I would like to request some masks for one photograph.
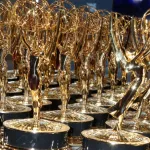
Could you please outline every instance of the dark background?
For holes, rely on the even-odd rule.
[[[132,16],[142,17],[143,15],[146,11],[147,10],[150,8],[150,0],[113,0],[113,5],[112,10],[117,12],[121,12],[120,13]]]
[[[87,5],[87,3],[92,3],[96,4],[96,8],[99,9],[105,9],[111,11],[112,9],[112,4],[113,0],[68,0],[78,7],[82,5]],[[52,3],[56,0],[46,0],[50,3]],[[14,3],[16,0],[9,0]],[[1,3],[2,0],[0,0]]]
[[[87,5],[88,3],[92,4],[96,4],[96,8],[99,9],[105,9],[111,11],[112,9],[112,4],[113,0],[70,0],[72,3],[78,7],[82,5]],[[49,2],[50,3],[51,3],[55,0],[48,0]]]

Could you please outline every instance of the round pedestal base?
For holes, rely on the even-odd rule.
[[[34,119],[18,119],[16,120],[9,120],[4,122],[4,142],[9,145],[14,147],[26,149],[32,149],[30,148],[41,149],[56,149],[65,148],[67,145],[67,134],[70,128],[66,125],[61,123],[44,120],[43,119],[39,120],[38,124],[39,125],[35,127],[34,123]]]
[[[15,119],[20,119],[29,118],[30,116],[31,108],[19,105],[14,105],[11,103],[6,103],[4,107],[0,102],[0,119],[1,117],[0,122],[0,126],[2,126],[4,121],[6,120]]]
[[[50,91],[47,93],[48,94],[43,97],[44,100],[50,100],[52,102],[51,109],[52,110],[58,110],[58,107],[61,103],[61,94],[59,88],[53,88],[48,90]]]
[[[25,101],[25,100],[24,96],[14,96],[10,97],[7,97],[7,101],[8,101],[14,104],[15,106],[15,104],[20,105],[28,106],[28,107],[32,108],[33,100],[32,102],[32,98],[33,97],[29,96],[28,101]],[[47,100],[42,100],[42,106],[41,111],[46,110],[50,110],[51,108],[51,106],[52,102]]]
[[[123,119],[122,128],[122,129],[127,131],[141,134],[150,138],[150,122],[145,120],[143,121],[140,119],[137,121],[129,119],[125,119],[124,121]],[[107,123],[106,124],[112,128],[115,128],[116,124],[117,126],[118,120],[109,120],[105,122]]]
[[[137,111],[128,111],[126,115],[125,114],[125,119],[132,119],[136,117],[137,113]],[[150,118],[149,114],[148,114],[145,112],[141,112],[140,118],[141,120],[145,120],[145,119],[149,120]]]
[[[100,107],[98,106],[108,108],[116,104],[116,102],[110,100],[104,97],[101,97],[101,102],[98,102],[98,98],[96,97],[89,97],[87,101],[87,103],[92,104],[98,107]],[[82,101],[82,99],[77,99],[76,101],[79,103],[83,102]]]
[[[126,90],[127,90],[127,86],[123,87],[124,86],[119,86],[115,87],[114,95],[112,96],[113,91],[111,90],[105,90],[103,94],[102,92],[102,96],[106,97],[110,99],[110,98],[115,101],[117,101],[121,99],[124,95]]]
[[[59,87],[55,88],[52,88],[47,91],[49,92],[44,93],[43,99],[45,100],[54,99],[61,99],[61,95]]]
[[[23,90],[19,88],[15,88],[11,87],[11,88],[7,90],[6,95],[6,96],[10,96],[23,95]]]
[[[7,78],[8,82],[11,81],[19,81],[19,76],[15,76],[11,75],[13,76],[9,75],[11,76],[8,75],[8,80]]]
[[[65,118],[62,118],[61,115],[61,111],[59,110],[57,111],[49,111],[41,112],[41,118],[48,119],[46,120],[51,120],[59,122],[62,122],[66,124],[70,127],[70,130],[68,136],[69,134],[69,144],[72,145],[81,145],[82,141],[81,134],[82,131],[88,129],[92,126],[92,121],[93,123],[94,118],[90,116],[81,114],[67,110]]]
[[[19,86],[19,81],[9,81],[8,83],[8,87],[9,86],[13,88],[18,88]]]
[[[77,104],[71,104],[67,106],[68,108],[69,109],[74,111],[80,113],[86,114],[92,116],[94,119],[93,126],[100,127],[104,127],[105,125],[105,123],[109,116],[107,109],[102,107],[98,107],[94,105],[88,104],[86,105],[86,109],[83,109],[83,106],[79,103],[75,103]]]
[[[150,139],[141,135],[140,134],[123,131],[119,131],[120,136],[117,135],[119,134],[115,131],[110,129],[95,129],[91,130],[86,130],[82,132],[83,138],[83,149],[86,150],[146,150],[150,142]],[[121,136],[121,140],[120,138]]]
[[[92,97],[90,98],[88,98],[88,103],[92,104],[96,106],[104,107],[108,108],[116,104],[116,102],[110,100],[104,97],[101,98],[101,102],[98,102],[98,98],[93,97],[95,98]]]
[[[8,145],[5,143],[4,142],[4,137],[3,139],[4,135],[4,128],[2,128],[4,127],[0,128],[0,149],[3,150],[26,150],[24,149],[16,148]],[[58,150],[68,150],[68,145],[67,147],[59,149],[55,149]]]

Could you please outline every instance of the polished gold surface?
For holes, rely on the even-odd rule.
[[[97,95],[93,97],[89,97],[87,101],[87,104],[92,104],[96,106],[107,107],[109,107],[115,105],[117,100],[116,101],[113,99],[110,98],[112,97],[106,96],[106,95],[101,97],[101,102],[98,102],[98,98]],[[82,103],[82,99],[76,99],[76,102],[81,103]]]
[[[150,134],[150,123],[149,121],[145,121],[141,119],[140,119],[137,121],[133,119],[125,119],[122,124],[122,129],[126,131],[133,132],[141,134]],[[107,123],[106,124],[110,126],[111,128],[115,128],[115,127],[118,122],[117,120],[109,120],[105,122]]]
[[[8,84],[8,86],[15,88],[18,88],[19,86],[19,81],[9,81]]]
[[[67,107],[67,108],[72,110],[73,111],[80,113],[91,114],[103,114],[108,113],[107,109],[102,107],[94,106],[96,105],[88,104],[86,105],[86,109],[85,110],[81,109],[84,107],[79,103],[74,103],[76,104],[69,104]]]
[[[65,118],[61,118],[61,111],[59,110],[55,110],[57,111],[42,111],[41,114],[41,118],[48,119],[48,120],[52,120],[56,121],[69,123],[70,122],[79,122],[77,123],[82,122],[80,123],[85,122],[93,121],[94,119],[94,118],[90,116],[77,113],[70,110],[68,110],[67,109]]]
[[[125,118],[127,119],[131,119],[136,117],[137,112],[135,111],[128,111],[126,114]],[[148,112],[142,111],[140,117],[138,118],[145,120],[143,119],[148,117],[148,121],[150,119],[148,114],[146,113]]]
[[[39,126],[35,128],[35,120],[33,119],[24,119],[18,120],[20,119],[16,120],[18,119],[14,120],[8,120],[4,122],[4,126],[7,128],[9,128],[13,130],[13,129],[15,130],[19,130],[24,132],[39,133],[52,133],[56,134],[60,132],[65,132],[69,131],[70,128],[67,125],[63,124],[57,122],[49,121],[42,119],[38,120],[38,124]]]
[[[111,90],[106,90],[106,92],[105,90],[103,94],[102,92],[102,98],[107,99],[109,99],[113,101],[118,101],[123,97],[124,93],[124,92],[119,93],[115,92],[114,91],[113,95]],[[93,94],[91,95],[95,98],[97,98],[97,94]]]
[[[92,130],[93,129],[89,130],[82,131],[82,134],[85,138],[94,140],[98,141],[107,142],[114,145],[114,146],[119,144],[120,145],[131,145],[136,146],[148,144],[150,143],[150,139],[147,137],[145,137],[141,135],[136,133],[128,132],[122,130],[121,132],[120,130],[120,133],[123,139],[123,142],[119,137],[117,132],[111,129],[94,129]]]
[[[101,102],[98,101],[98,97],[94,97],[94,98],[91,97],[90,99],[89,97],[87,103],[93,104],[94,105],[104,107],[102,106],[107,107],[109,107],[114,105],[117,103],[115,101],[108,99],[105,97],[101,97]]]
[[[69,130],[68,127],[52,122],[40,119],[40,110],[44,103],[41,99],[54,99],[62,101],[61,112],[50,114],[54,120],[73,121],[77,121],[81,122],[86,120],[87,118],[74,113],[77,112],[88,114],[100,114],[109,113],[118,120],[113,130],[92,130],[86,133],[88,136],[97,140],[106,140],[121,143],[120,139],[124,139],[126,144],[138,145],[137,143],[142,144],[149,141],[148,139],[133,133],[128,133],[121,130],[123,126],[123,120],[129,108],[136,108],[137,111],[135,116],[136,126],[144,108],[148,116],[149,112],[150,80],[148,76],[150,69],[150,41],[149,34],[150,22],[148,19],[150,11],[145,12],[142,18],[127,16],[114,12],[109,12],[105,10],[98,10],[90,6],[81,6],[77,8],[70,2],[66,0],[56,1],[50,5],[46,0],[39,0],[35,1],[29,0],[18,0],[14,3],[7,1],[0,4],[0,80],[1,98],[0,109],[3,113],[7,112],[26,111],[26,109],[22,106],[15,105],[13,100],[6,99],[6,93],[12,93],[21,92],[19,87],[24,89],[24,100],[15,99],[16,103],[25,105],[33,103],[33,119],[17,120],[6,121],[4,125],[20,131],[49,133],[50,132],[58,133],[62,131]],[[78,94],[82,95],[82,102],[66,106],[70,98],[70,94]],[[6,59],[10,53],[14,62],[14,71],[8,71]],[[14,83],[8,84],[6,79],[15,79],[18,75],[20,79],[18,85]],[[98,91],[94,99],[88,99],[91,90]],[[52,82],[58,82],[60,87],[52,89],[49,88]],[[118,81],[117,73],[120,69],[121,71],[120,87]],[[110,83],[110,89],[103,92],[104,85]],[[71,84],[71,76],[78,79],[77,83]],[[74,62],[75,69],[71,73],[71,62]],[[127,77],[130,73],[130,81],[127,85]],[[98,106],[112,106],[107,109]],[[29,89],[33,98],[30,99]],[[50,112],[45,114],[48,119],[48,114],[53,112]],[[67,108],[73,110],[68,112]],[[144,118],[145,123],[148,117]],[[93,101],[90,105],[88,101]],[[105,72],[108,73],[106,78]],[[131,121],[128,126],[132,125]],[[148,102],[146,107],[145,102]]]
[[[10,79],[17,79],[18,77],[17,78],[18,72],[18,70],[8,70],[7,73],[7,78]]]
[[[81,91],[81,87],[79,82],[75,82],[75,83],[70,84],[69,91],[70,95],[71,94],[77,95],[76,94],[82,95]]]
[[[31,110],[31,108],[20,105],[15,106],[17,105],[10,102],[5,102],[5,103],[4,107],[2,103],[0,103],[0,113],[5,113],[3,114],[7,113],[11,114],[12,113],[17,113],[26,112],[30,112]]]
[[[58,100],[56,99],[60,100],[61,99],[61,95],[60,90],[59,88],[52,88],[48,90],[47,95],[45,95],[44,94],[43,99],[55,99]]]
[[[24,96],[13,96],[11,97],[7,97],[6,100],[11,103],[16,104],[28,106],[31,106],[33,102],[32,99],[32,98],[33,97],[29,96],[27,101],[26,102]],[[43,106],[47,105],[51,105],[53,103],[50,101],[46,100],[42,100],[42,106],[45,105]]]
[[[13,93],[11,94],[20,93],[23,91],[19,88],[13,87],[14,86],[10,87],[11,86],[8,87],[6,92],[9,94],[10,92],[10,94]]]

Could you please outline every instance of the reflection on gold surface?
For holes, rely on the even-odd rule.
[[[85,115],[84,115],[74,112],[70,110],[67,110],[66,112],[66,116],[62,121],[61,114],[61,113],[58,109],[57,111],[41,112],[41,118],[47,119],[49,120],[53,120],[63,122],[69,122],[67,123],[72,122],[86,122],[94,120],[95,119],[89,116]]]
[[[28,96],[28,101],[25,101],[24,96],[13,96],[11,97],[7,97],[7,101],[11,103],[16,104],[28,106],[31,106],[33,102],[32,99],[31,95],[29,98]],[[51,102],[46,100],[42,100],[42,105],[49,105],[53,103]]]
[[[107,109],[102,107],[98,107],[94,105],[90,104],[88,104],[86,105],[86,109],[87,110],[83,111],[82,106],[80,103],[75,103],[77,104],[70,104],[68,105],[68,109],[70,109],[74,111],[79,113],[92,114],[97,114],[101,113],[99,114],[103,113],[101,114],[105,113],[103,114],[108,113]]]
[[[68,126],[63,124],[50,121],[44,120],[43,119],[39,120],[39,124],[38,128],[35,128],[35,124],[34,119],[23,119],[21,120],[15,120],[5,121],[4,124],[5,127],[10,128],[16,130],[24,131],[25,132],[40,133],[40,132],[42,133],[46,132],[44,133],[53,133],[64,132],[69,130],[69,127]]]
[[[0,106],[0,112],[3,113],[11,113],[9,114],[13,113],[17,113],[21,112],[19,113],[24,112],[30,112],[31,110],[31,108],[20,105],[17,105],[17,108],[16,105],[17,104],[14,104],[10,102],[6,102],[4,108],[2,103],[1,101]]]
[[[124,131],[120,131],[120,133],[124,140],[123,141],[121,140],[120,142],[120,137],[118,135],[116,131],[109,129],[104,130],[96,129],[94,130],[87,130],[82,132],[82,134],[85,138],[92,139],[98,141],[108,142],[109,143],[113,145],[119,145],[117,144],[124,145],[122,144],[127,145],[131,145],[136,146],[148,144],[150,142],[149,138],[143,136],[139,134],[135,133],[128,132]]]
[[[128,138],[126,132],[121,131],[124,116],[130,108],[137,104],[136,109],[138,110],[134,120],[138,122],[143,108],[150,108],[143,105],[144,101],[148,101],[150,93],[150,81],[147,75],[150,69],[150,41],[149,34],[150,22],[148,19],[150,13],[150,9],[140,18],[122,15],[115,12],[110,12],[103,10],[97,10],[89,6],[82,6],[77,8],[70,2],[66,0],[60,0],[50,4],[45,0],[40,0],[36,1],[30,0],[17,0],[13,5],[10,1],[6,1],[0,4],[0,79],[1,99],[0,108],[3,113],[15,111],[27,111],[24,107],[14,105],[12,101],[6,100],[6,92],[15,94],[14,93],[21,91],[16,88],[16,84],[7,85],[7,79],[14,78],[17,72],[20,78],[19,86],[25,89],[25,100],[16,103],[23,104],[31,103],[30,94],[28,93],[30,87],[31,91],[33,108],[33,119],[25,120],[13,120],[5,122],[4,125],[13,129],[31,132],[53,132],[55,133],[69,130],[69,128],[60,124],[44,120],[40,120],[40,109],[43,103],[41,98],[48,99],[61,99],[62,103],[61,110],[61,115],[52,114],[52,119],[67,121],[84,121],[88,118],[81,115],[76,115],[71,112],[67,112],[66,108],[71,94],[77,93],[82,95],[82,100],[80,104],[68,105],[68,108],[77,112],[89,114],[102,114],[109,113],[119,120],[115,129],[118,131],[108,130],[104,134],[105,130],[94,134],[91,132],[90,136],[97,140],[103,140],[108,139],[114,142],[121,142],[120,139],[124,139],[128,143],[132,143],[136,145],[136,143],[142,144],[144,138],[148,143],[148,140],[141,136],[129,133]],[[7,72],[7,67],[6,58],[8,54],[12,54],[15,67],[14,75],[12,72]],[[89,94],[91,89],[97,90],[95,102],[91,104],[87,103]],[[114,102],[109,109],[102,108],[104,100],[103,97],[108,98],[110,102]],[[121,85],[117,87],[117,72],[120,68],[122,73],[121,80]],[[59,88],[49,89],[49,85],[54,81],[59,82]],[[106,91],[105,96],[103,93],[104,83],[110,83],[111,89]],[[76,84],[70,84],[72,75],[79,80]],[[131,72],[131,83],[127,86],[127,74]],[[75,64],[75,70],[73,74],[70,70],[72,60]],[[105,70],[106,66],[108,70],[108,78],[105,77]],[[41,95],[43,85],[45,89]],[[107,60],[108,66],[106,64]]]

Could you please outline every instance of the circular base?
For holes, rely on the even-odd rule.
[[[83,138],[83,149],[86,150],[102,150],[100,149],[107,150],[146,150],[150,142],[150,139],[139,134],[135,133],[133,133],[125,131],[121,131],[120,130],[118,135],[118,132],[110,129],[94,129],[90,130],[86,130],[82,132]],[[119,137],[119,133],[121,135]]]
[[[11,81],[19,81],[19,77],[17,76],[11,76],[7,78],[8,82]]]
[[[59,110],[55,111],[49,111],[41,112],[41,118],[48,119],[46,120],[51,120],[59,122],[62,122],[68,125],[69,125],[70,129],[69,136],[72,137],[78,137],[79,139],[79,135],[80,137],[82,131],[86,129],[89,129],[92,125],[92,121],[93,123],[94,118],[90,116],[81,114],[74,112],[70,111],[72,110],[68,110],[67,109],[65,118],[62,118],[61,115],[61,111]]]
[[[4,122],[4,141],[5,143],[14,147],[26,149],[34,148],[37,149],[56,149],[63,148],[67,146],[67,134],[70,128],[68,126],[61,123],[44,120],[43,119],[39,120],[38,125],[38,127],[35,127],[34,124],[34,119],[19,119],[15,120],[9,120]]]
[[[20,83],[18,82],[20,81],[9,81],[8,84],[8,86],[15,88],[18,88]]]
[[[8,89],[7,88],[6,96],[12,96],[19,95],[23,95],[23,90],[19,88],[15,88],[11,87]]]
[[[7,73],[7,77],[8,81],[18,81],[19,79],[17,72],[18,74],[18,70],[8,70]]]
[[[59,87],[59,83],[54,81],[55,82],[51,82],[49,86],[49,88],[52,88]]]
[[[52,102],[51,109],[52,110],[58,110],[58,107],[61,103],[61,94],[59,88],[52,88],[50,89],[49,90],[48,95],[46,95],[42,98],[45,100],[50,100]]]
[[[101,102],[100,103],[96,101],[98,101],[98,98],[96,98],[90,97],[92,98],[88,98],[88,103],[93,104],[96,106],[106,107],[107,108],[112,106],[116,104],[116,102],[110,100],[104,97],[101,98]]]
[[[0,149],[3,150],[26,150],[24,149],[16,148],[8,145],[5,143],[4,142],[4,137],[3,139],[4,135],[4,129],[2,126],[0,129]],[[59,149],[55,149],[58,150],[68,150],[68,145],[67,147]]]
[[[47,94],[43,96],[43,99],[47,100],[56,99],[61,99],[61,95],[60,90],[59,88],[53,88],[49,89],[49,90]]]
[[[110,92],[102,93],[102,98],[106,99],[113,103],[115,103],[119,101],[123,96],[125,94],[121,94],[115,93],[113,96],[111,90]],[[93,99],[94,98],[97,98],[97,94],[92,94]]]
[[[115,87],[114,96],[114,100],[117,100],[123,97],[128,87],[129,86],[117,86]],[[111,90],[105,90],[103,94],[102,92],[102,96],[108,97],[108,98],[112,97],[112,92],[114,92],[110,89]]]
[[[20,119],[29,118],[30,116],[31,108],[19,105],[16,105],[18,106],[11,104],[13,103],[6,103],[4,106],[4,108],[1,102],[0,104],[0,119],[1,117],[0,121],[0,125],[1,127],[3,123],[5,120],[16,119]]]
[[[76,83],[72,83],[69,87],[69,93],[72,94],[77,94],[82,95],[81,89],[78,82],[74,82]]]
[[[107,109],[102,107],[96,107],[96,106],[91,104],[87,104],[85,110],[83,109],[83,105],[79,103],[74,103],[76,104],[71,104],[67,105],[67,108],[76,112],[86,114],[92,114],[103,113],[101,114],[106,113],[108,113]]]
[[[96,97],[89,97],[87,101],[87,103],[92,104],[99,107],[99,106],[102,107],[106,107],[107,108],[112,106],[116,104],[116,102],[110,100],[104,97],[101,97],[101,102],[98,102],[98,98]],[[80,99],[75,100],[79,103],[83,102],[82,101],[82,98]]]
[[[137,112],[135,111],[128,111],[126,115],[125,114],[125,119],[133,119],[135,116],[136,118]],[[147,119],[148,121],[150,118],[150,116],[145,112],[141,112],[140,119],[143,120]]]
[[[124,119],[126,120],[123,120],[122,127],[122,129],[127,131],[141,134],[145,136],[150,137],[150,122],[146,121],[143,121],[139,119],[140,120],[136,121],[132,119],[133,120],[128,119]],[[116,124],[117,126],[118,120],[109,120],[105,122],[107,123],[106,124],[112,128],[115,128]]]
[[[74,103],[76,104],[70,104],[66,107],[69,109],[79,113],[87,114],[93,117],[94,119],[93,126],[102,127],[106,126],[105,125],[105,121],[108,119],[109,115],[107,109],[102,107],[98,107],[94,105],[90,104],[88,104],[87,103],[86,108],[87,109],[83,110],[83,106],[79,103]]]
[[[28,97],[28,101],[23,100],[25,99],[24,96],[14,96],[12,97],[7,97],[7,100],[12,103],[15,104],[17,104],[31,107],[33,103],[32,98],[31,96]],[[52,102],[47,100],[43,100],[42,103],[42,107],[51,105],[52,103]]]

